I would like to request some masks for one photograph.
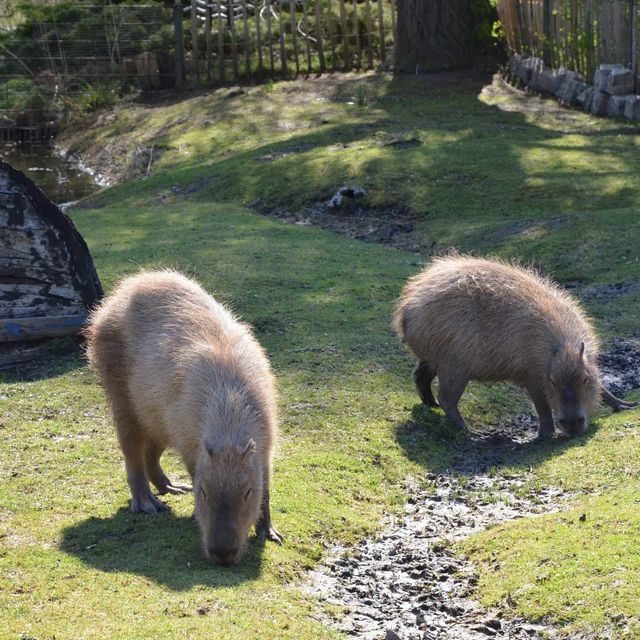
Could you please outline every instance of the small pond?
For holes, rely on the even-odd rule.
[[[74,201],[97,191],[100,187],[96,183],[91,175],[81,170],[77,163],[60,156],[51,144],[26,144],[0,145],[0,155],[3,159],[14,167],[22,171],[46,194],[49,199],[58,204]]]

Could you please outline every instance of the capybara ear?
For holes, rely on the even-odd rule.
[[[256,444],[254,440],[250,439],[248,442],[241,455],[241,459],[244,459],[250,455],[254,454],[256,450]]]
[[[583,340],[580,344],[579,354],[579,358],[582,360],[584,356],[585,347],[585,343]]]

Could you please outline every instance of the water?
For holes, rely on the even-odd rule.
[[[45,144],[0,145],[0,156],[7,162],[27,175],[47,196],[53,202],[59,204],[74,201],[96,192],[99,188],[92,176],[79,168],[77,164],[56,154],[53,146]]]

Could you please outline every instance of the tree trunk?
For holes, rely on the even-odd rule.
[[[471,13],[469,7],[469,0],[397,0],[397,25],[395,41],[395,73],[419,73],[458,68],[467,68],[473,66],[473,34]]]

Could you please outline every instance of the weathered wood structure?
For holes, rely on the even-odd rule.
[[[77,333],[85,322],[88,310],[102,297],[102,288],[86,244],[69,218],[54,204],[22,173],[0,160],[0,342],[33,339]]]

